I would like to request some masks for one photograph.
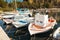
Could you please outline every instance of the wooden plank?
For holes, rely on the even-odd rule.
[[[0,29],[0,40],[10,40],[10,39],[7,35],[2,28],[1,26]]]

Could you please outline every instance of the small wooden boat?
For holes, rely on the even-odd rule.
[[[18,28],[22,27],[28,24],[30,22],[28,22],[24,20],[21,20],[17,21],[11,23],[17,28]]]
[[[37,25],[33,24],[35,23],[30,23],[29,27],[28,28],[29,31],[31,35],[39,33],[42,33],[47,31],[53,28],[56,23],[56,20],[54,19],[50,19],[52,18],[48,19],[48,22],[46,26],[44,27]]]
[[[5,18],[13,18],[15,16],[13,15],[5,15],[1,17]]]
[[[13,18],[16,14],[12,12],[2,12],[4,13],[0,15],[4,18]]]
[[[11,19],[6,19],[8,18],[2,20],[5,22],[7,23],[5,24],[9,24],[13,22],[15,20]]]

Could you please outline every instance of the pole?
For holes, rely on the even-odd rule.
[[[8,7],[8,0],[6,0],[7,4],[7,9]]]
[[[16,0],[15,1],[15,11],[17,9],[17,5]]]

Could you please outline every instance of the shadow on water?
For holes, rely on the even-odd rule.
[[[55,25],[54,29],[58,29],[56,28],[60,27],[60,23],[57,23],[57,25]]]
[[[36,40],[46,40],[49,36],[52,32],[53,34],[53,31],[51,30],[48,31],[43,33],[36,34],[35,37]],[[30,36],[29,32],[25,32],[28,33],[26,35],[22,35],[21,37],[21,34],[19,38],[21,38],[18,40],[30,40],[30,38],[33,38],[34,40],[34,35],[32,36]],[[57,25],[55,25],[54,29],[57,29],[60,25],[60,23],[57,23]],[[27,31],[28,31],[28,30],[27,29]],[[17,39],[18,39],[18,38],[17,37]]]
[[[57,28],[60,27],[60,23],[57,23],[57,25],[55,25],[53,30],[49,30],[49,31],[43,33],[40,33],[35,35],[36,40],[46,40],[52,32],[53,33]],[[32,37],[34,37],[34,35]],[[53,30],[54,30],[54,31]]]
[[[54,31],[50,30],[49,31],[42,33],[36,34],[35,37],[37,40],[43,40],[47,38],[48,36],[49,38],[49,35]],[[20,38],[22,40],[30,40],[31,37],[33,38],[34,36],[35,35],[31,36],[30,37],[29,31],[28,33],[28,29],[25,36],[25,33],[24,35],[20,35],[15,38],[16,40],[20,40],[17,38]],[[17,28],[13,28],[8,31],[5,31],[9,34],[6,35],[9,35],[13,37],[15,36],[11,34],[14,34],[15,33],[15,29]],[[6,26],[2,20],[0,20],[0,27],[1,25],[4,30]],[[58,29],[56,28],[60,27],[60,23],[57,23],[57,25],[55,25],[54,29]]]

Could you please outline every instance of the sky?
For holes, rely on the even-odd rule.
[[[9,3],[14,1],[12,0],[7,0],[7,2]],[[23,2],[23,0],[17,0],[15,1]],[[6,0],[3,0],[5,1],[6,1]]]

